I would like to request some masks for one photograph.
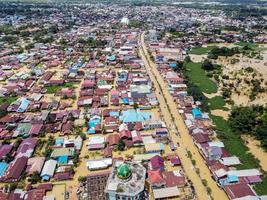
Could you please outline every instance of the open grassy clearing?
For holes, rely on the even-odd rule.
[[[216,46],[209,46],[205,47],[195,47],[191,49],[189,53],[191,54],[200,55],[207,54]]]
[[[265,175],[263,179],[262,183],[256,184],[254,187],[255,190],[258,195],[267,195],[267,173],[265,173]]]
[[[257,44],[258,43],[246,42],[239,42],[234,44],[242,47],[247,46],[253,50],[258,51],[263,51],[267,50],[267,48],[266,47],[262,47]]]
[[[218,88],[217,87],[216,83],[207,77],[206,72],[202,69],[201,64],[202,63],[197,63],[189,62],[186,67],[187,71],[186,70],[186,74],[192,82],[192,83],[196,85],[200,88],[202,92],[210,94],[212,93],[216,93]]]
[[[17,97],[7,96],[9,97],[0,97],[0,105],[4,103],[9,103],[9,104],[17,100]]]
[[[72,88],[74,88],[74,83],[70,82],[68,83],[63,84],[65,85],[51,86],[45,86],[46,91],[47,89],[47,94],[51,94],[56,93],[62,89],[65,88],[69,88],[67,87]]]
[[[230,110],[228,108],[224,107],[226,104],[226,103],[222,96],[216,96],[210,99],[208,99],[209,106],[210,110],[214,110],[218,109],[226,111]]]

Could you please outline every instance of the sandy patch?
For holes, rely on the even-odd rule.
[[[193,62],[201,62],[207,58],[207,55],[201,55],[189,54],[190,57]]]
[[[225,111],[218,109],[214,110],[212,110],[211,113],[213,115],[223,117],[223,119],[227,120],[229,116],[229,111]]]
[[[54,196],[56,200],[62,200],[66,199],[64,198],[65,194],[64,196],[65,192],[65,184],[60,184],[56,185],[53,185],[53,187],[52,191],[48,192],[47,195],[50,196]]]

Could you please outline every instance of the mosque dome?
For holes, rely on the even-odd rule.
[[[128,164],[124,163],[125,164],[121,164],[117,169],[117,176],[121,179],[128,179],[132,174],[131,170]]]

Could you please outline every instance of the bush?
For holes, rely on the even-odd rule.
[[[87,180],[86,176],[79,176],[78,178],[78,182],[81,183],[85,182]]]
[[[121,139],[120,138],[118,145],[118,149],[119,151],[123,151],[125,147],[125,144],[123,140]]]
[[[207,59],[203,61],[205,62],[202,63],[202,68],[205,70],[209,71],[214,70],[214,66],[210,60]]]
[[[223,98],[230,98],[232,93],[230,89],[229,88],[225,88],[227,89],[224,89],[222,94]]]

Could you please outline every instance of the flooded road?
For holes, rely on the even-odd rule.
[[[207,179],[207,186],[211,188],[211,195],[214,199],[219,200],[223,200],[228,199],[224,191],[218,187],[215,181],[211,178],[211,174],[197,148],[194,144],[192,139],[188,132],[183,120],[177,109],[177,106],[172,97],[167,89],[168,88],[166,84],[157,69],[156,64],[152,62],[149,56],[145,45],[144,38],[144,33],[140,36],[139,47],[139,53],[144,63],[148,73],[154,85],[155,89],[155,93],[159,101],[161,110],[165,121],[170,131],[170,126],[174,126],[174,129],[178,128],[180,135],[176,135],[176,130],[170,132],[171,137],[174,142],[175,143],[179,142],[180,146],[177,150],[177,154],[178,154],[181,160],[186,174],[188,178],[192,183],[195,189],[198,199],[205,200],[210,199],[210,198],[204,185],[203,184],[201,179]],[[192,154],[192,159],[194,159],[196,163],[195,167],[193,165],[191,159],[187,155],[189,150]],[[200,177],[196,172],[196,168],[198,168],[200,173]]]

